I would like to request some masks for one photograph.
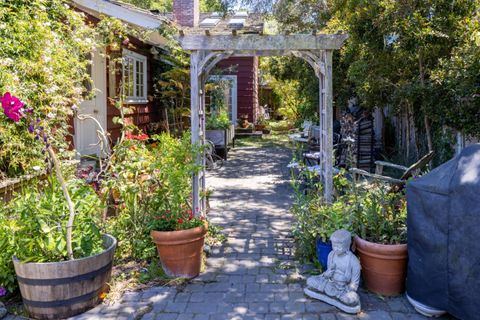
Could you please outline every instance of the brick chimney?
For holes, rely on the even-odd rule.
[[[173,0],[173,11],[175,22],[182,26],[193,27],[197,27],[199,23],[199,0]]]

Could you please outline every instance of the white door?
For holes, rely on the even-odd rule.
[[[229,85],[229,92],[225,95],[227,99],[228,111],[230,119],[233,124],[236,124],[237,118],[237,75],[213,75],[209,77],[209,81],[228,81]]]
[[[97,50],[93,54],[91,70],[91,73],[93,81],[93,88],[92,88],[94,96],[91,100],[86,100],[81,103],[78,111],[78,115],[85,114],[92,116],[100,123],[104,130],[106,130],[107,123],[106,70],[106,59],[103,55],[103,50]],[[106,156],[102,153],[97,134],[98,126],[94,121],[90,119],[80,120],[75,117],[75,147],[80,156],[95,155],[101,157]]]

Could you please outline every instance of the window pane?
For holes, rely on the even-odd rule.
[[[123,79],[125,91],[125,95],[128,99],[132,100],[141,99],[146,99],[145,94],[146,82],[145,78],[146,72],[146,65],[145,58],[141,58],[134,54],[129,55],[127,52],[124,57],[123,75]]]
[[[129,83],[128,88],[129,88],[128,92],[128,96],[133,97],[134,95],[134,61],[131,57],[129,60]]]

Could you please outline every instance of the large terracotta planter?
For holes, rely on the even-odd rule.
[[[104,234],[104,251],[96,255],[68,261],[43,263],[23,263],[14,257],[13,261],[21,293],[25,308],[31,317],[37,319],[64,319],[81,313],[92,308],[102,300],[102,295],[108,291],[108,283],[111,278],[112,263],[117,242],[114,237]]]
[[[386,296],[391,296],[401,294],[405,289],[405,284],[408,252],[407,254],[407,244],[391,245],[386,245],[370,242],[362,239],[356,236],[354,240],[359,256],[362,269],[362,275],[367,289],[375,293]]]
[[[172,277],[195,278],[200,272],[204,240],[207,230],[207,226],[201,226],[195,228],[177,231],[152,231],[151,234],[153,241],[156,245],[159,254],[162,267],[167,275]]]

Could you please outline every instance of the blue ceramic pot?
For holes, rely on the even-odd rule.
[[[317,239],[316,244],[316,248],[317,258],[323,270],[326,270],[327,268],[328,255],[332,250],[332,246],[330,242],[324,242],[320,239]]]

